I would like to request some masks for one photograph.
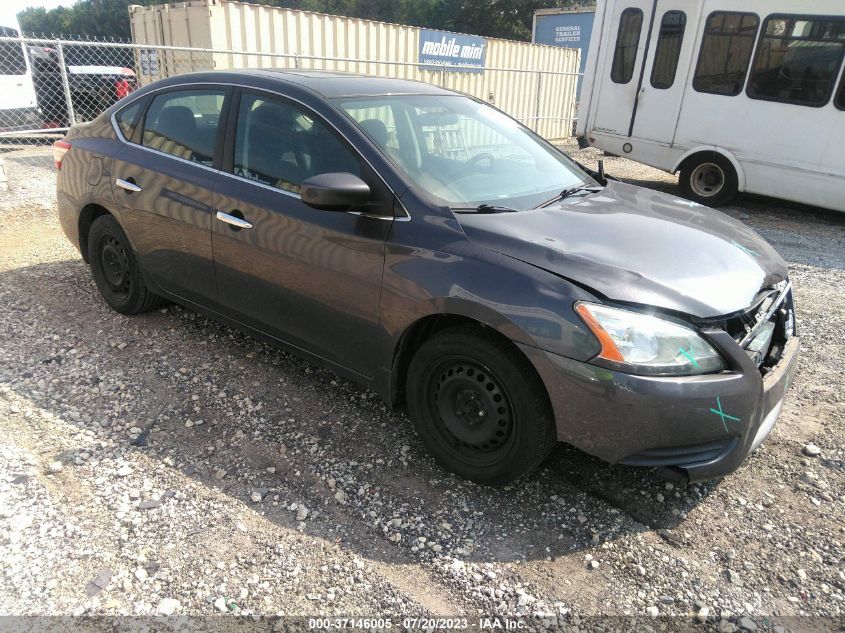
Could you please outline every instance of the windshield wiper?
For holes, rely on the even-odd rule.
[[[514,213],[519,211],[510,207],[488,204],[484,204],[481,204],[475,207],[452,207],[452,210],[456,212],[463,213],[472,212],[482,214],[505,213]]]
[[[600,192],[603,188],[600,186],[585,184],[564,189],[560,194],[542,203],[534,208],[542,208],[554,203],[564,200],[580,193],[595,193]]]

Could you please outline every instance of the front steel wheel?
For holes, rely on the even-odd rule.
[[[422,440],[433,455],[450,470],[468,479],[485,484],[504,484],[535,468],[542,462],[554,446],[554,426],[546,393],[533,368],[519,351],[496,335],[471,326],[462,326],[436,334],[422,345],[413,358],[408,371],[406,390],[409,413]]]
[[[430,365],[423,380],[428,397],[428,413],[435,421],[434,429],[443,450],[451,452],[457,458],[480,467],[493,465],[505,457],[513,441],[514,433],[514,411],[507,391],[493,371],[465,355],[446,356],[438,362]]]

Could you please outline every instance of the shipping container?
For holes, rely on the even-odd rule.
[[[244,68],[295,68],[332,70],[419,80],[461,91],[494,104],[549,139],[572,136],[580,57],[578,50],[438,31],[339,16],[220,0],[192,0],[173,4],[129,7],[133,42],[151,47],[138,52],[137,68],[141,83],[192,70]],[[440,65],[452,50],[460,64]],[[181,47],[187,50],[162,49],[157,46]]]

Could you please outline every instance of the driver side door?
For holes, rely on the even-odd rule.
[[[393,195],[359,156],[321,116],[296,102],[271,93],[245,90],[234,97],[224,158],[224,175],[216,186],[213,198],[212,246],[221,310],[248,325],[368,378],[375,374],[372,347],[379,333],[379,304],[386,240],[392,224]],[[372,189],[371,214],[317,210],[304,204],[299,195],[300,184],[309,177],[328,172],[350,172],[362,178]]]

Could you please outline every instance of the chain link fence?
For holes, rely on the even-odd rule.
[[[92,120],[116,102],[141,86],[156,80],[189,72],[228,68],[279,68],[345,71],[377,76],[413,78],[459,90],[468,78],[441,68],[422,67],[419,63],[362,59],[165,46],[151,46],[118,42],[0,36],[0,156],[23,158],[32,155],[41,155],[74,124]],[[490,85],[489,100],[494,101],[495,91],[522,90],[529,96],[530,112],[510,112],[513,116],[545,136],[571,136],[575,120],[575,102],[560,96],[572,93],[580,75],[540,69],[484,68],[486,85]]]

